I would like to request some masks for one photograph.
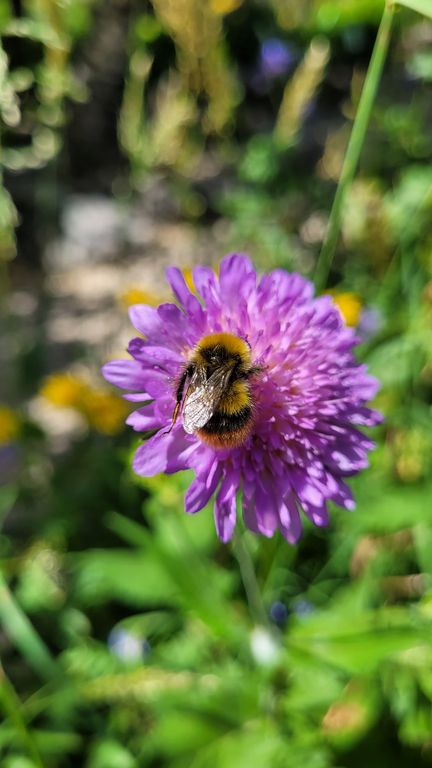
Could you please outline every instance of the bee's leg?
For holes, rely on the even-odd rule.
[[[183,399],[184,388],[186,383],[187,379],[191,376],[193,369],[190,364],[183,372],[179,380],[176,392],[176,404],[173,412],[171,426],[164,434],[169,434],[172,430],[177,420],[178,415],[180,410]]]
[[[260,366],[252,366],[252,367],[245,371],[241,374],[241,378],[248,379],[255,375],[259,374],[260,373],[264,370],[264,367]]]
[[[164,434],[169,434],[172,430],[177,420],[178,415],[180,408],[180,403],[177,402],[174,409],[172,417],[172,421],[170,427]]]

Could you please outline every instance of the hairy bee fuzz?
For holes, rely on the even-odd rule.
[[[204,442],[215,448],[231,448],[239,446],[246,440],[252,429],[254,413],[254,404],[249,381],[252,376],[259,373],[260,369],[252,364],[251,348],[247,341],[229,333],[215,333],[203,337],[192,352],[188,363],[179,380],[176,393],[176,405],[175,416],[181,411],[183,426],[186,432],[195,434]]]

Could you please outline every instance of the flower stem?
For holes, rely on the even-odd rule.
[[[262,599],[260,590],[256,576],[253,561],[245,538],[245,534],[236,530],[233,537],[233,547],[234,553],[239,565],[242,580],[250,610],[251,616],[256,623],[264,626],[268,625],[268,617]]]
[[[394,11],[394,4],[388,1],[385,6],[365,80],[344,161],[337,189],[330,214],[326,235],[317,263],[315,271],[315,284],[317,292],[323,290],[326,285],[337,244],[340,230],[343,208],[347,194],[354,178],[357,168],[372,110],[382,73],[389,45]]]

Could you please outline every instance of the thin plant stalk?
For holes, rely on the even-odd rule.
[[[32,733],[28,729],[22,714],[21,702],[16,693],[15,690],[0,665],[0,708],[10,723],[15,729],[15,731],[21,742],[22,747],[24,747],[35,765],[39,768],[45,768]]]
[[[394,12],[394,5],[390,2],[386,2],[365,80],[344,161],[336,193],[331,210],[326,234],[316,267],[315,274],[315,284],[317,292],[325,288],[337,245],[341,224],[343,209],[347,194],[354,179],[380,81],[389,46]]]
[[[255,572],[253,561],[247,545],[244,532],[240,532],[236,530],[233,537],[233,550],[239,565],[242,580],[252,618],[258,624],[265,626],[269,623],[266,611],[262,600],[261,593]]]

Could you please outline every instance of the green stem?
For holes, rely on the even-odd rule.
[[[385,6],[365,80],[344,161],[336,193],[330,214],[326,235],[317,263],[315,273],[315,284],[317,292],[325,288],[339,237],[343,208],[347,194],[354,178],[357,168],[366,133],[381,77],[389,45],[394,11],[394,5],[388,1]]]
[[[22,744],[33,761],[38,768],[43,768],[43,762],[32,734],[28,729],[22,714],[21,702],[16,693],[11,683],[0,666],[0,709],[2,709],[6,718],[8,718],[11,724],[15,729],[17,736],[19,736]]]
[[[256,623],[265,626],[269,623],[266,611],[263,603],[259,586],[256,577],[253,561],[245,539],[245,534],[236,530],[233,537],[233,548],[235,556],[238,562],[244,588],[252,617]]]
[[[0,570],[0,623],[11,640],[33,668],[43,679],[52,679],[58,672],[56,664],[48,649],[27,617],[16,602],[8,587],[3,575]]]

